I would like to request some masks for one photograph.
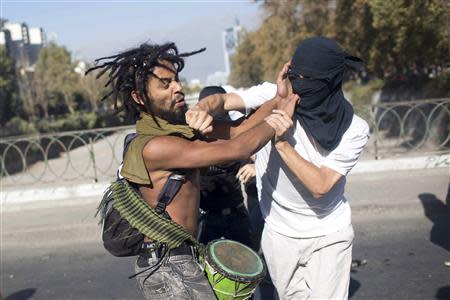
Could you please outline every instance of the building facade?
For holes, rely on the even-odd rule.
[[[40,50],[45,46],[45,34],[42,28],[34,27],[30,27],[24,23],[10,22],[6,20],[0,20],[0,44],[6,48],[8,54],[14,62],[17,68],[26,70],[33,69],[33,67],[37,61]]]

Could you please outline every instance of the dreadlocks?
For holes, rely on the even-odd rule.
[[[150,100],[147,95],[147,82],[155,67],[161,67],[175,73],[172,69],[163,64],[162,61],[167,61],[174,65],[177,74],[184,68],[184,58],[207,50],[203,48],[193,52],[183,53],[179,53],[177,48],[174,43],[166,43],[162,45],[150,44],[145,43],[134,49],[128,50],[113,56],[103,57],[95,60],[95,66],[87,70],[85,75],[97,69],[102,69],[96,76],[96,80],[107,73],[109,79],[105,85],[105,87],[111,86],[111,91],[106,94],[101,100],[102,101],[112,96],[114,103],[114,109],[118,113],[124,110],[131,117],[135,119],[144,108],[132,99],[131,92],[136,91],[141,98],[145,100],[144,103],[149,103]],[[153,114],[149,105],[145,106],[149,113]]]

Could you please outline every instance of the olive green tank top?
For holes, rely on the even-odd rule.
[[[143,153],[143,149],[148,142],[155,137],[162,136],[179,136],[190,140],[194,138],[195,134],[193,129],[186,125],[174,125],[160,118],[152,116],[144,112],[141,111],[140,118],[136,123],[136,131],[138,135],[130,144],[124,158],[123,165],[121,171],[121,175],[129,181],[139,184],[152,186],[151,180],[144,162]]]

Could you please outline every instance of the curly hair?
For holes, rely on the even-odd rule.
[[[145,43],[136,48],[125,51],[113,56],[103,57],[95,60],[96,66],[88,69],[85,73],[85,75],[97,69],[102,69],[96,76],[97,79],[105,75],[109,76],[105,87],[111,86],[111,90],[100,100],[103,101],[112,96],[114,103],[114,109],[118,112],[125,111],[128,116],[135,119],[139,116],[140,111],[145,110],[153,115],[151,108],[148,104],[144,107],[133,100],[131,95],[132,91],[136,91],[141,98],[145,100],[144,103],[149,103],[150,100],[147,94],[147,84],[149,76],[153,74],[154,68],[158,66],[166,69],[173,73],[179,73],[184,67],[184,58],[207,50],[205,47],[193,52],[180,53],[174,43],[170,42],[161,45]],[[170,63],[176,68],[176,72],[161,62],[166,61]]]

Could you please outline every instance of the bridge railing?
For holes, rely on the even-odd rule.
[[[134,126],[119,127],[90,130],[75,131],[29,136],[13,137],[0,140],[0,168],[2,186],[35,183],[47,183],[61,181],[86,180],[92,180],[96,181],[113,177],[122,160],[123,141],[126,134],[134,131]]]
[[[114,177],[122,159],[123,140],[126,134],[134,132],[134,125],[109,128],[66,132],[28,136],[9,137],[0,139],[0,178],[2,186],[37,184],[44,184],[65,181],[69,181],[74,184],[78,181],[94,180],[110,180]],[[422,155],[434,153],[448,153],[450,149],[450,98],[385,103],[355,107],[355,112],[367,121],[371,129],[371,136],[363,157],[377,159],[402,155]]]
[[[381,103],[373,105],[355,107],[355,112],[367,121],[371,129],[371,136],[369,144],[366,150],[369,153],[376,159],[407,154],[421,154],[447,152],[450,150],[450,98],[444,98],[440,99],[434,99],[394,102],[388,103]]]

